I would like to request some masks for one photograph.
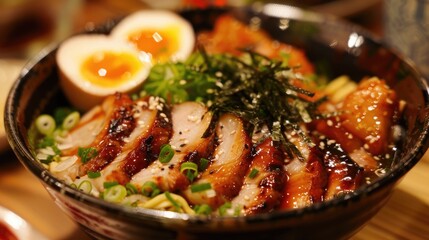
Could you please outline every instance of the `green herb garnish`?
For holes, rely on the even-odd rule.
[[[165,144],[161,146],[161,148],[159,156],[159,161],[162,163],[167,163],[173,158],[174,154],[174,149],[169,144]]]
[[[193,193],[200,192],[208,190],[210,190],[212,187],[210,183],[203,183],[199,184],[195,184],[190,186],[191,192]]]
[[[252,179],[256,177],[259,172],[259,170],[255,168],[253,168],[249,174],[248,177]]]
[[[78,155],[81,159],[81,160],[82,163],[86,163],[93,158],[98,155],[98,151],[94,147],[84,148],[79,147],[78,150]]]
[[[99,172],[88,171],[87,174],[88,178],[92,179],[97,178],[101,176],[101,173]]]

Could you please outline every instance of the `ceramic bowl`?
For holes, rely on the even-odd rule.
[[[356,80],[364,76],[376,75],[384,79],[397,93],[399,97],[408,103],[404,113],[405,136],[396,153],[391,170],[384,176],[367,186],[358,189],[354,194],[341,197],[304,208],[246,217],[214,217],[208,218],[157,210],[131,208],[112,204],[85,194],[61,182],[38,163],[27,138],[27,132],[32,121],[42,112],[52,112],[53,108],[67,103],[58,83],[58,72],[55,60],[56,45],[42,52],[26,66],[10,92],[6,105],[5,120],[8,139],[15,153],[25,167],[37,177],[51,195],[55,203],[93,237],[103,239],[277,239],[342,239],[350,237],[378,212],[387,201],[397,183],[422,157],[428,146],[429,97],[426,81],[410,62],[397,54],[359,27],[333,18],[316,15],[283,5],[268,4],[227,10],[221,9],[189,10],[181,13],[192,22],[196,30],[211,28],[215,18],[228,11],[242,21],[259,20],[260,26],[276,39],[304,48],[310,60],[325,67],[325,71],[333,77],[344,73]],[[108,32],[115,23],[114,21],[92,32]]]

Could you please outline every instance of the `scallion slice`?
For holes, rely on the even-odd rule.
[[[126,183],[125,188],[126,186],[127,191],[127,195],[137,194],[138,192],[138,191],[135,185],[131,183]]]
[[[90,193],[92,190],[92,184],[89,180],[85,180],[81,182],[78,186],[78,190],[79,190],[85,193]]]
[[[206,204],[202,204],[200,205],[196,205],[194,208],[195,213],[199,215],[210,215],[212,212],[212,210],[210,206]]]
[[[119,203],[120,202],[126,197],[127,193],[127,192],[126,188],[122,185],[118,185],[120,184],[116,185],[106,189],[103,195],[104,200],[111,202]]]
[[[79,147],[78,150],[78,155],[81,159],[82,164],[83,163],[86,163],[93,158],[98,155],[98,152],[96,148],[92,147],[87,148],[83,148]]]
[[[181,206],[171,195],[167,190],[165,193],[164,193],[166,197],[176,209],[178,212]]]
[[[157,185],[153,182],[152,181],[148,181],[144,183],[141,190],[142,194],[148,197],[150,197],[152,198],[156,196],[161,192]]]
[[[97,178],[101,176],[101,173],[99,172],[88,171],[87,174],[88,177],[92,179]]]
[[[174,149],[168,144],[166,144],[162,146],[161,149],[159,156],[159,161],[162,163],[167,163],[173,158],[174,154]]]
[[[36,127],[39,132],[44,135],[49,135],[53,133],[56,127],[55,119],[51,116],[47,114],[43,114],[36,118],[35,125]]]
[[[203,183],[199,184],[195,184],[190,186],[191,192],[194,193],[208,190],[212,188],[210,183]]]
[[[197,164],[196,164],[192,162],[185,162],[181,164],[181,166],[180,171],[186,175],[188,179],[192,182],[198,175],[198,168]]]
[[[103,183],[103,187],[106,189],[117,185],[120,184],[116,181],[112,181],[108,182],[105,182]]]
[[[75,111],[66,116],[66,117],[62,123],[62,128],[66,130],[68,130],[76,126],[80,119],[80,115],[79,112]]]
[[[253,168],[249,174],[248,177],[252,179],[256,177],[259,172],[259,170],[255,168]]]
[[[231,202],[227,202],[225,203],[218,208],[219,214],[221,216],[225,216],[227,212],[227,210],[231,208],[232,206]]]
[[[204,171],[208,166],[209,162],[209,160],[205,158],[201,158],[200,161],[199,169],[200,171]]]

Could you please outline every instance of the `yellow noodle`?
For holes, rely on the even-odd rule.
[[[325,94],[327,94],[333,102],[338,102],[344,99],[347,95],[356,90],[357,86],[357,84],[351,80],[348,76],[344,75],[343,75],[336,78],[329,83],[324,90]]]
[[[325,87],[324,92],[328,95],[332,95],[336,92],[343,86],[347,83],[351,81],[348,76],[344,75],[342,75],[329,82],[328,85]]]
[[[342,100],[348,95],[356,90],[357,86],[356,82],[350,81],[343,86],[336,92],[331,96],[331,100],[335,102],[338,102]]]
[[[153,209],[178,211],[174,205],[172,204],[170,200],[168,200],[165,194],[161,194],[157,196],[144,203],[139,204],[140,207]],[[189,214],[195,214],[194,210],[190,207],[188,203],[184,198],[179,195],[171,193],[170,192],[171,197],[180,205],[180,209],[179,212],[183,212]]]

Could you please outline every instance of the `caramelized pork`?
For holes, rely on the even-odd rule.
[[[83,176],[92,164],[84,167],[84,164],[78,155],[78,148],[88,148],[93,147],[98,151],[102,150],[105,157],[109,149],[116,149],[112,156],[108,157],[108,161],[113,159],[120,151],[122,143],[122,139],[133,129],[135,124],[131,123],[132,118],[131,114],[132,102],[128,95],[117,93],[106,98],[100,106],[96,106],[93,110],[84,115],[79,123],[61,143],[62,153],[62,158],[68,158],[50,170],[60,177],[72,182],[77,177]],[[117,123],[121,122],[122,117],[124,125],[120,127]],[[117,138],[116,144],[110,144],[115,142],[115,135]]]
[[[280,205],[283,194],[283,187],[287,179],[286,173],[284,169],[284,153],[276,146],[276,142],[273,142],[271,138],[267,138],[266,140],[256,147],[253,155],[253,159],[249,169],[246,174],[242,188],[237,197],[234,198],[231,203],[231,208],[234,212],[236,209],[240,209],[242,215],[249,215],[269,212],[276,208]]]
[[[192,192],[190,187],[182,194],[193,204],[208,204],[213,208],[217,207],[230,200],[238,194],[243,183],[243,178],[246,173],[249,166],[251,143],[249,138],[244,129],[243,123],[241,119],[232,114],[225,114],[220,117],[216,129],[216,134],[218,138],[218,144],[215,150],[213,158],[209,167],[203,172],[201,176],[193,185],[206,184],[210,184],[212,188],[206,191]]]
[[[188,161],[199,161],[200,158],[206,158],[211,154],[213,147],[213,135],[205,138],[202,137],[209,125],[212,117],[211,113],[207,112],[207,108],[200,104],[195,102],[187,102],[174,106],[172,110],[172,118],[173,134],[169,142],[171,146],[175,151],[174,155],[170,161],[166,163],[162,163],[158,160],[154,162],[148,167],[135,174],[130,181],[140,188],[146,181],[153,181],[164,191],[176,191],[185,189],[189,184],[189,179],[180,171],[181,163]]]
[[[395,118],[398,110],[398,101],[395,92],[387,86],[384,81],[374,77],[369,79],[364,80],[359,83],[357,90],[347,96],[343,101],[343,105],[339,110],[345,113],[341,115],[342,126],[352,133],[364,142],[364,146],[367,151],[374,155],[378,155],[386,153],[388,145],[391,141],[391,128],[395,122]]]
[[[308,206],[314,203],[322,201],[326,185],[327,185],[327,173],[324,167],[322,153],[314,146],[303,139],[298,134],[291,132],[293,133],[288,134],[290,141],[295,145],[302,155],[302,158],[295,157],[291,159],[286,158],[286,164],[285,168],[289,178],[284,188],[284,196],[281,207],[282,209],[297,208]]]
[[[230,53],[238,55],[240,53],[239,49],[251,49],[254,51],[271,58],[279,58],[282,54],[286,54],[289,56],[288,61],[290,66],[294,67],[298,67],[297,72],[308,74],[314,72],[314,68],[305,55],[304,51],[293,46],[283,43],[274,41],[266,32],[244,24],[233,17],[229,15],[225,15],[218,18],[213,31],[199,34],[198,40],[205,48],[208,53]]]
[[[105,115],[109,116],[108,121],[101,133],[97,137],[94,142],[95,144],[91,146],[96,149],[98,153],[96,156],[80,166],[79,173],[80,176],[86,175],[88,171],[96,172],[101,170],[115,159],[121,152],[122,147],[124,143],[124,139],[128,137],[134,129],[136,125],[133,116],[133,102],[127,94],[118,93],[113,96],[112,104],[110,112]]]
[[[137,125],[128,138],[124,139],[124,145],[121,152],[115,160],[104,168],[100,173],[100,177],[93,179],[88,179],[95,185],[97,189],[103,191],[103,182],[117,182],[120,184],[125,185],[135,173],[148,166],[158,157],[160,151],[161,145],[168,143],[172,132],[172,126],[169,117],[170,114],[166,106],[161,102],[156,101],[153,97],[136,100],[134,117]],[[85,176],[78,181],[88,180]]]
[[[361,184],[363,179],[363,169],[357,164],[336,144],[330,144],[324,143],[327,145],[324,149],[324,164],[326,169],[328,173],[328,182],[326,191],[324,195],[324,200],[329,200],[341,194],[346,194],[352,192],[358,188]]]

